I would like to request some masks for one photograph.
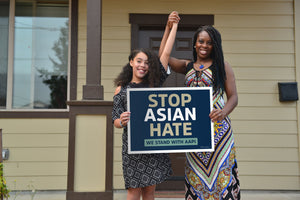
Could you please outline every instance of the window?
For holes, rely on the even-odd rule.
[[[1,29],[0,31],[5,31],[10,36],[14,36],[13,40],[7,44],[8,48],[5,53],[12,52],[13,55],[7,54],[6,66],[1,64],[0,68],[1,76],[6,76],[7,82],[6,86],[0,86],[1,108],[10,109],[62,109],[66,108],[68,75],[69,23],[69,10],[68,1],[64,0],[17,0],[9,1],[15,5],[10,7],[9,11],[15,15],[10,14],[9,22],[13,24],[13,29]],[[5,45],[5,41],[1,37],[0,43]],[[1,9],[5,9],[5,5],[0,5]],[[14,51],[8,51],[10,47]],[[7,72],[2,75],[2,71]],[[12,62],[8,62],[11,58]],[[12,15],[14,19],[11,19]]]

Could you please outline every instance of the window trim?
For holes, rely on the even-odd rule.
[[[21,110],[15,111],[0,111],[0,119],[3,118],[69,118],[69,111],[66,111],[64,108],[64,111],[46,111],[48,112],[38,110],[36,111],[19,111]]]
[[[14,34],[10,34],[10,33],[14,33],[15,13],[15,0],[10,0],[9,3],[9,31],[8,53],[8,57],[7,76],[7,88],[6,101],[6,105],[5,110],[9,110],[12,109],[12,103],[13,83],[13,79],[14,53]]]

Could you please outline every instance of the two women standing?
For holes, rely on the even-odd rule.
[[[127,199],[139,199],[141,194],[144,199],[154,199],[155,185],[165,180],[172,172],[169,158],[167,154],[151,154],[129,155],[127,152],[127,124],[130,118],[130,113],[126,111],[126,89],[132,87],[156,87],[160,86],[167,76],[166,72],[168,65],[176,72],[185,74],[185,85],[188,87],[213,87],[213,103],[214,109],[209,115],[214,124],[214,152],[198,152],[186,153],[186,167],[185,171],[186,199],[191,200],[211,200],[240,199],[240,194],[238,174],[235,153],[234,140],[229,115],[238,103],[238,99],[233,71],[229,64],[224,59],[221,41],[221,35],[216,29],[211,26],[203,26],[198,29],[194,36],[193,47],[193,61],[177,59],[170,57],[171,50],[175,39],[178,23],[180,19],[177,12],[172,12],[169,16],[164,35],[161,44],[159,52],[159,59],[152,53],[145,50],[135,51],[129,56],[129,62],[116,80],[117,87],[114,98],[113,117],[115,127],[120,128],[124,127],[123,138],[123,171],[126,189],[128,189],[128,194]],[[223,97],[224,93],[227,98],[226,103]]]

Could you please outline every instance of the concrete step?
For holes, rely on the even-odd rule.
[[[241,193],[241,199],[244,200],[296,200],[300,200],[300,191],[260,191],[254,190],[256,191],[250,190],[242,190]],[[169,199],[176,200],[184,200],[184,191],[156,191],[155,195],[155,199],[158,200],[171,200]],[[122,200],[126,199],[126,192],[125,190],[121,190],[119,191],[115,191],[114,194],[114,200]]]
[[[259,200],[300,200],[300,191],[263,191],[241,190],[241,199],[244,200],[254,200],[252,199]],[[66,191],[23,191],[19,192],[12,191],[10,194],[9,200],[66,200]],[[155,198],[157,200],[184,200],[184,191],[156,191]],[[126,190],[115,190],[113,200],[122,200],[126,199],[127,194]]]

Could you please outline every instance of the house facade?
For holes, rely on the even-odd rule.
[[[157,50],[164,28],[168,14],[174,10],[178,11],[182,19],[179,25],[178,35],[175,46],[186,48],[186,52],[177,49],[174,56],[189,58],[189,39],[200,24],[213,24],[222,34],[224,56],[234,70],[239,98],[239,104],[231,115],[233,126],[241,186],[245,190],[300,190],[300,116],[299,101],[279,101],[278,83],[297,83],[300,79],[300,2],[296,0],[213,0],[209,1],[197,0],[155,0],[149,1],[123,0],[55,0],[51,1],[21,0],[0,0],[0,127],[2,131],[3,149],[9,149],[9,158],[4,161],[4,174],[11,190],[27,190],[33,187],[38,190],[69,190],[69,198],[77,192],[99,192],[124,189],[122,173],[121,144],[122,129],[113,129],[110,117],[114,90],[114,79],[128,61],[128,56],[132,48],[147,47]],[[183,187],[182,176],[184,163],[174,159],[173,165],[176,169],[175,177],[172,181],[178,190]],[[180,77],[175,77],[170,86],[180,86]],[[159,189],[172,189],[165,185]],[[299,92],[298,88],[291,93]]]

